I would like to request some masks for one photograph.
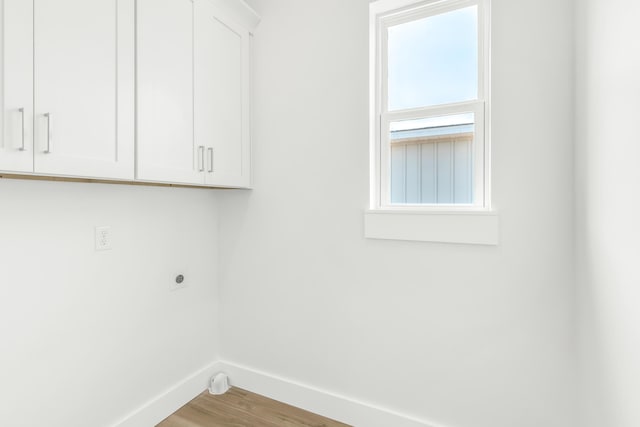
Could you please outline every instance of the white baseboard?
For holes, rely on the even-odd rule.
[[[209,386],[210,378],[218,372],[224,372],[229,376],[230,384],[265,396],[356,427],[444,427],[444,426],[344,396],[229,362],[214,362],[198,371],[148,402],[111,427],[153,427],[195,397]]]
[[[443,426],[349,398],[262,372],[228,362],[223,361],[218,365],[219,371],[226,373],[229,377],[231,385],[301,408],[314,413],[358,427],[443,427]]]
[[[151,427],[155,426],[182,406],[194,398],[209,386],[210,378],[216,373],[222,370],[220,362],[213,362],[182,381],[176,384],[166,391],[148,402],[118,422],[113,425],[113,427]]]

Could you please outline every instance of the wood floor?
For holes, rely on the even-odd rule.
[[[351,427],[345,424],[340,423],[283,403],[234,387],[223,395],[214,396],[205,391],[177,411],[158,425],[157,427]]]

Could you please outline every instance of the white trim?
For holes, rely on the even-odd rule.
[[[246,29],[250,32],[253,32],[261,21],[260,17],[255,10],[250,7],[244,0],[236,0],[232,1],[226,0],[207,0],[217,9],[217,14],[221,16],[224,21],[234,21],[242,27]]]
[[[370,209],[386,209],[397,206],[390,204],[390,190],[388,123],[393,120],[401,120],[466,111],[475,113],[475,131],[473,159],[474,183],[474,204],[470,206],[460,206],[461,209],[491,209],[491,201],[490,99],[490,0],[435,0],[430,1],[408,0],[380,0],[370,3]],[[474,5],[477,6],[478,36],[478,98],[467,102],[453,103],[422,108],[388,111],[387,90],[387,63],[384,59],[387,55],[387,38],[384,30],[390,26]],[[435,206],[425,206],[422,210],[429,211]]]
[[[378,15],[375,7],[376,3],[370,4],[369,29],[369,79],[370,85],[369,98],[370,130],[369,128],[370,176],[370,207],[374,208],[378,206],[381,197],[378,183],[378,172],[380,169],[380,151],[378,148],[378,139],[381,124],[379,111],[381,111],[381,105],[380,94],[382,87],[379,70],[382,68],[382,62],[379,53],[380,49],[379,45],[380,44]]]
[[[201,393],[210,385],[210,379],[216,374],[222,372],[229,376],[230,385],[238,387],[293,406],[357,427],[447,427],[409,414],[404,414],[390,409],[305,384],[227,361],[216,361],[201,369],[152,399],[115,423],[110,427],[148,427],[156,425]]]
[[[448,115],[470,112],[479,113],[484,104],[483,100],[472,100],[463,102],[417,108],[390,111],[386,111],[380,114],[390,121],[398,121],[429,117]]]
[[[484,189],[484,206],[487,210],[492,208],[492,183],[491,179],[492,163],[491,147],[492,143],[491,134],[491,110],[492,106],[491,83],[491,0],[486,0],[479,4],[479,14],[482,14],[482,18],[479,22],[478,28],[479,34],[479,39],[484,40],[481,44],[478,59],[483,58],[484,63],[479,63],[479,76],[482,75],[482,93],[479,94],[484,100]]]
[[[482,0],[444,0],[436,2],[424,3],[414,2],[413,6],[402,10],[392,10],[387,13],[382,13],[378,15],[385,28],[386,27],[394,26],[453,11],[473,6],[481,7]]]
[[[188,377],[152,399],[119,421],[112,425],[112,427],[146,427],[155,426],[167,417],[201,393],[209,386],[210,378],[215,374],[222,371],[220,362],[214,362],[194,373]]]
[[[243,366],[223,361],[220,365],[221,369],[229,375],[231,385],[259,394],[356,427],[445,427],[438,424],[368,403],[315,387]]]
[[[428,213],[417,211],[371,210],[364,213],[364,233],[366,238],[377,239],[462,244],[485,245],[499,245],[499,216],[493,212],[471,211],[459,211],[439,212],[433,211]]]
[[[403,11],[408,9],[412,9],[416,7],[420,7],[432,4],[437,4],[447,0],[427,0],[423,1],[415,0],[375,0],[370,3],[370,11],[378,15],[391,11]]]

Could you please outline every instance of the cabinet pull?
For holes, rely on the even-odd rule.
[[[200,172],[204,172],[205,168],[204,162],[205,163],[204,155],[205,147],[203,146],[199,146],[198,149],[198,156],[199,170]]]
[[[52,125],[52,117],[51,113],[45,113],[44,115],[47,119],[47,148],[43,153],[48,154],[52,153],[52,139],[51,135]]]
[[[21,115],[21,146],[20,151],[26,151],[25,140],[25,109],[23,108],[19,108],[18,110]]]
[[[208,171],[209,173],[213,173],[214,171],[214,155],[213,148],[209,147],[208,150]]]

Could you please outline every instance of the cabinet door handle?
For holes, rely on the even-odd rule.
[[[209,147],[208,150],[208,171],[209,173],[213,173],[214,171],[214,153],[213,148]]]
[[[204,172],[205,168],[204,162],[205,163],[204,155],[205,147],[203,146],[199,146],[198,149],[198,158],[199,170],[200,172]]]
[[[19,108],[18,110],[21,115],[21,146],[20,151],[26,151],[25,140],[25,109],[23,108]]]
[[[45,113],[44,115],[47,119],[47,147],[44,153],[48,154],[52,153],[52,117],[51,113]]]

